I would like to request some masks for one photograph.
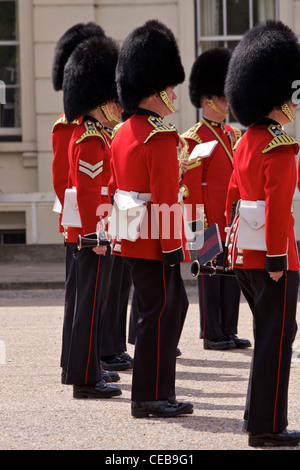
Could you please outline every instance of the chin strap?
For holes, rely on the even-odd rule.
[[[107,104],[105,103],[100,106],[102,112],[104,116],[107,121],[120,123],[121,121],[115,114],[111,113],[109,109]]]
[[[229,113],[224,113],[214,102],[211,98],[208,98],[207,101],[207,105],[209,106],[215,111],[223,117],[224,120],[228,114]]]
[[[295,122],[295,119],[290,110],[289,105],[288,107],[287,103],[285,103],[281,106],[281,110],[285,115],[291,122]]]
[[[166,92],[165,91],[161,91],[159,94],[160,97],[164,103],[173,114],[176,111],[175,108],[169,98]]]

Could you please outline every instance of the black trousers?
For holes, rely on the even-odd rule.
[[[101,322],[105,310],[100,306],[105,306],[111,267],[110,254],[109,250],[105,256],[99,256],[90,249],[87,248],[76,252],[76,298],[69,353],[66,383],[81,385],[85,384],[92,385],[98,383],[102,378],[102,373],[100,365],[100,348]]]
[[[129,325],[128,340],[129,343],[134,345],[135,343],[136,331],[136,327],[139,317],[138,304],[135,290],[133,290],[130,313]],[[180,339],[180,338],[184,324],[189,305],[189,303],[185,287],[183,281],[181,286],[182,294],[182,310],[180,327],[179,331],[178,344]]]
[[[225,336],[237,334],[237,328],[239,312],[240,296],[240,288],[237,281],[234,276],[221,276],[217,275],[213,276],[201,275],[198,278],[198,292],[200,316],[200,338],[206,338],[212,340]],[[223,252],[217,258],[217,265],[223,266]]]
[[[111,356],[126,351],[127,310],[129,295],[132,283],[131,272],[121,256],[112,255],[111,259],[112,267],[107,299],[103,322],[101,342],[101,356]]]
[[[64,316],[62,334],[62,341],[61,360],[60,364],[62,368],[67,369],[71,336],[74,314],[75,303],[76,293],[76,267],[75,258],[77,249],[77,245],[73,243],[66,243],[65,260],[65,295]]]
[[[278,282],[274,282],[266,271],[261,269],[251,269],[247,270],[237,269],[235,271],[238,281],[253,314],[254,336],[255,342],[247,395],[246,407],[244,417],[247,424],[247,430],[252,433],[273,432],[282,432],[288,425],[288,386],[289,382],[292,346],[297,330],[296,318],[297,300],[299,284],[299,273],[295,271],[286,271]]]
[[[172,267],[167,266],[161,261],[132,258],[124,258],[131,269],[132,277],[138,305],[139,317],[136,327],[135,347],[131,397],[133,401],[148,401],[168,399],[175,396],[175,384],[176,350],[181,323],[182,305],[183,300],[182,293],[182,281],[179,264]]]

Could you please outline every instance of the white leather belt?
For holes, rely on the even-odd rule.
[[[130,191],[118,190],[119,193],[125,195],[129,195],[133,198],[141,200],[147,202],[151,202],[152,200],[152,194],[150,193],[141,193],[133,191]]]
[[[152,200],[152,194],[150,193],[141,193],[133,191],[130,191],[118,190],[119,193],[125,195],[129,195],[134,198],[137,199],[142,200],[146,202],[151,202]],[[183,199],[183,195],[180,191],[178,194],[178,200],[179,204]]]

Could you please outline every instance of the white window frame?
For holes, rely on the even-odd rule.
[[[202,43],[207,42],[224,42],[224,47],[228,47],[230,42],[237,42],[242,39],[243,35],[227,35],[227,0],[222,0],[223,18],[223,30],[224,34],[222,35],[201,36],[201,0],[195,0],[195,10],[196,32],[196,46],[197,56],[202,53]],[[253,27],[253,0],[249,0],[249,29]],[[280,11],[280,0],[275,0],[275,19],[279,19]],[[197,119],[201,120],[202,111],[201,109],[197,111]],[[236,127],[242,127],[237,121],[233,123]],[[225,122],[229,123],[229,117],[227,117]]]
[[[201,43],[206,41],[213,42],[217,42],[221,41],[224,42],[225,47],[228,47],[228,42],[235,41],[240,41],[244,35],[227,35],[227,0],[222,0],[223,16],[223,29],[224,33],[223,35],[209,36],[201,36],[201,27],[200,20],[201,8],[200,6],[201,0],[195,0],[196,20],[197,49],[198,49],[197,53],[199,54],[202,52],[201,47]],[[253,0],[249,0],[249,29],[253,27]],[[275,19],[279,19],[279,0],[275,0]]]
[[[17,136],[21,138],[22,136],[22,128],[20,127],[0,127],[0,137],[8,137]],[[5,47],[10,46],[14,47],[19,48],[19,55],[20,53],[20,38],[17,40],[6,40],[0,41],[0,47]],[[7,89],[12,88],[21,90],[21,86],[20,81],[18,85],[5,85]],[[18,7],[18,0],[15,1],[16,4],[17,9]],[[19,78],[20,76],[21,71],[19,69]],[[6,0],[0,0],[0,2],[3,1],[8,1]],[[16,21],[19,20],[17,16]],[[20,63],[19,66],[20,68]],[[21,120],[21,115],[20,118]]]

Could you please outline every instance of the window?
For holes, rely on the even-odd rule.
[[[26,216],[24,212],[11,211],[13,212],[0,212],[0,245],[22,244],[26,244]]]
[[[3,141],[21,140],[21,118],[20,83],[19,60],[19,45],[18,22],[18,2],[15,0],[0,0],[0,16],[1,20],[0,37],[0,140]]]
[[[257,24],[268,19],[278,19],[279,15],[279,0],[195,0],[197,45],[197,56],[209,49],[216,47],[227,47],[233,50],[242,38],[245,32]],[[232,122],[236,120],[230,115],[226,120]]]
[[[18,245],[22,244],[26,244],[26,234],[25,230],[0,230],[0,245],[14,245],[18,244]]]
[[[278,19],[278,0],[196,0],[197,45],[199,54],[213,47],[228,47],[232,50],[241,39],[245,32],[258,23],[270,19]]]

